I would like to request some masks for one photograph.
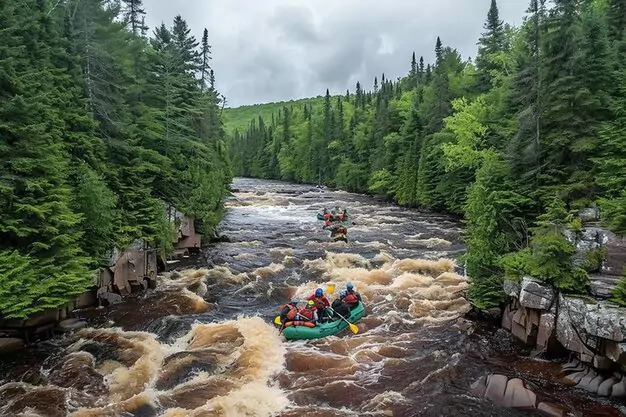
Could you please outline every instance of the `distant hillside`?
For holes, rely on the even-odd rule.
[[[269,122],[273,113],[277,115],[279,111],[285,106],[294,105],[301,105],[305,103],[310,104],[314,107],[321,106],[324,99],[322,95],[314,98],[306,98],[294,100],[242,106],[235,108],[228,108],[224,109],[223,120],[224,118],[226,133],[231,134],[236,128],[241,132],[246,131],[252,119],[256,119],[261,115],[265,121]]]

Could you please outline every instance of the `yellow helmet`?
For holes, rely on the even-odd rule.
[[[315,304],[313,300],[309,300],[307,304],[308,307],[309,305],[309,307],[314,305]]]

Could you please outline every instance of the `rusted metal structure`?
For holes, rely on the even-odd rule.
[[[151,288],[157,287],[158,260],[157,249],[149,247],[145,240],[137,240],[122,250],[114,249],[110,251],[108,263],[99,274],[94,275],[92,288],[59,308],[49,309],[25,319],[4,319],[0,314],[0,341],[22,340],[27,343],[39,338],[48,338],[56,331],[63,331],[74,326],[87,324],[83,322],[73,323],[71,317],[73,311],[98,306],[106,306],[121,302],[124,296]],[[196,233],[194,220],[169,205],[163,205],[166,215],[177,231],[173,244],[173,257],[187,256],[200,251],[203,235]]]
[[[194,219],[184,215],[173,207],[169,206],[167,210],[168,212],[168,220],[175,225],[177,232],[176,236],[173,241],[173,257],[186,256],[199,252],[202,245],[202,241],[203,235],[196,232]]]
[[[126,295],[150,288],[156,288],[157,266],[157,256],[156,249],[149,248],[145,241],[141,240],[137,240],[121,253],[116,250],[112,251],[109,258],[109,265],[101,272],[99,281],[97,287],[97,296],[99,300],[105,304],[113,304],[121,301],[122,297]]]

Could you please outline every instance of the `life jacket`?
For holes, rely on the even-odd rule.
[[[314,310],[312,309],[304,308],[300,310],[300,311],[298,314],[308,319],[308,320],[312,320],[314,317]]]
[[[289,308],[289,312],[286,315],[286,319],[289,320],[294,320],[298,312],[296,307],[291,304],[286,304],[282,306],[281,305],[281,309],[284,309],[285,307]]]
[[[327,226],[329,226],[333,223],[331,221],[327,219],[325,222],[326,227]]]
[[[324,295],[320,298],[316,297],[314,293],[307,299],[314,301],[315,305],[315,307],[319,310],[323,310],[328,306],[330,306],[330,302],[328,300]]]
[[[326,213],[323,215],[324,219],[328,220],[329,218],[330,220],[331,215],[330,213]]]
[[[354,304],[358,302],[358,300],[357,296],[353,293],[349,293],[341,300],[344,301],[346,303],[350,304]]]
[[[344,214],[339,214],[338,216],[339,220],[342,220],[342,222],[344,218]]]
[[[316,326],[315,323],[304,321],[291,321],[284,324],[284,327],[295,326],[315,327]]]

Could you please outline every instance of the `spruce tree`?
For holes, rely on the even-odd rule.
[[[148,28],[146,27],[145,22],[145,10],[143,7],[143,0],[121,0],[124,6],[123,11],[124,21],[131,26],[132,33],[136,36],[143,35]]]
[[[2,85],[0,92],[0,135],[3,139],[0,160],[3,181],[0,187],[0,257],[2,261],[0,272],[0,311],[6,317],[22,318],[41,310],[60,306],[72,296],[84,291],[94,282],[86,266],[88,261],[80,247],[81,232],[79,228],[80,216],[71,210],[71,190],[67,182],[69,156],[63,146],[62,134],[64,128],[59,107],[66,95],[60,70],[52,62],[53,56],[47,42],[59,40],[49,12],[49,4],[42,0],[28,0],[19,5],[8,3],[0,4],[0,13],[5,18],[0,21],[0,34],[4,51]]]
[[[478,54],[476,60],[477,73],[476,88],[478,92],[482,93],[491,89],[492,83],[492,76],[491,71],[501,69],[498,59],[498,54],[502,53],[505,49],[506,38],[504,31],[504,23],[500,19],[496,0],[492,0],[486,21],[483,27],[485,31],[482,35],[478,43]]]

